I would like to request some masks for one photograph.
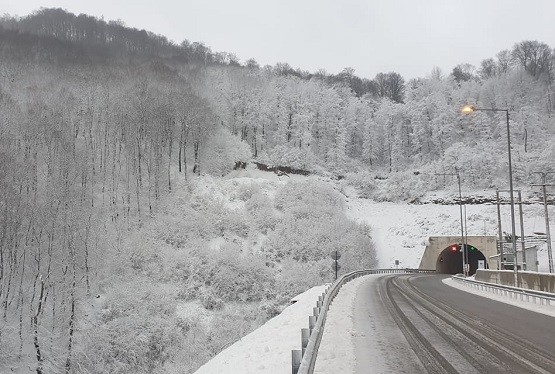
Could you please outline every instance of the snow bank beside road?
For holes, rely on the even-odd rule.
[[[319,296],[324,292],[327,286],[318,286],[310,289],[292,299],[297,301],[286,308],[283,312],[221,352],[194,373],[199,374],[213,374],[217,373],[238,374],[262,373],[267,374],[283,374],[291,372],[291,349],[301,349],[301,328],[308,328],[308,318],[312,313]]]
[[[318,352],[314,373],[322,374],[355,373],[356,362],[353,341],[353,337],[356,333],[353,322],[354,314],[354,303],[357,290],[361,283],[367,279],[367,277],[359,277],[342,286],[340,291],[331,304],[328,314],[321,343]]]

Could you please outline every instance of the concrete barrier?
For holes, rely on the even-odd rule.
[[[520,271],[518,273],[518,283],[521,288],[545,292],[555,293],[555,274]],[[479,269],[476,273],[475,279],[479,281],[509,286],[514,286],[514,272],[511,270],[489,270]]]

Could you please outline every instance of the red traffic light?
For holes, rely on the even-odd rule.
[[[451,247],[451,251],[456,252],[458,250],[458,246],[456,245],[452,245]]]

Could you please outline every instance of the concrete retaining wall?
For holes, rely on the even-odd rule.
[[[532,290],[555,293],[555,274],[518,271],[518,279],[519,287]],[[475,280],[509,286],[514,286],[514,272],[511,270],[487,270],[479,269],[476,274]]]

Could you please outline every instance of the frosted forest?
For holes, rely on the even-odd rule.
[[[285,63],[262,67],[253,59],[240,63],[233,53],[213,51],[200,42],[171,43],[163,36],[85,15],[75,15],[59,9],[42,9],[25,17],[0,17],[0,372],[31,370],[40,373],[191,373],[221,350],[287,307],[291,297],[310,287],[332,281],[329,252],[342,247],[342,272],[377,266],[371,228],[346,217],[343,188],[354,188],[360,197],[376,200],[415,203],[426,193],[438,187],[434,174],[459,170],[464,188],[506,188],[507,148],[504,113],[480,112],[465,117],[459,110],[465,104],[510,110],[515,185],[530,185],[533,171],[555,169],[555,51],[540,41],[518,41],[475,67],[463,62],[448,72],[435,68],[427,76],[406,81],[398,72],[379,72],[373,79],[359,78],[349,66],[336,75],[324,71],[308,72]]]

